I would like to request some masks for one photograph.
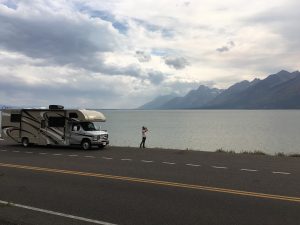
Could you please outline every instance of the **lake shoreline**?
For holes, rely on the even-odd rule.
[[[108,145],[106,150],[109,150],[109,148],[116,148],[122,150],[127,150],[142,151],[146,150],[153,151],[159,151],[174,152],[179,154],[192,153],[198,153],[219,154],[237,155],[252,156],[261,156],[276,157],[280,157],[285,158],[283,157],[296,158],[300,158],[300,154],[296,153],[291,153],[289,154],[281,152],[273,154],[269,154],[262,151],[244,151],[238,152],[231,150],[229,151],[221,149],[217,149],[216,151],[208,151],[189,149],[174,149],[170,148],[152,147],[141,148],[137,147],[124,146],[120,146]]]
[[[273,159],[300,160],[300,154],[296,153],[294,154],[290,154],[280,153],[273,155],[258,151],[250,152],[239,152],[227,151],[220,149],[213,151],[208,151],[188,149],[174,149],[170,148],[148,147],[144,148],[125,146],[120,146],[108,145],[103,149],[93,148],[87,151],[83,151],[79,146],[46,146],[32,145],[31,148],[36,149],[42,148],[49,149],[58,150],[62,148],[65,149],[72,149],[84,152],[90,152],[97,151],[102,152],[102,151],[107,153],[111,151],[119,151],[123,153],[128,153],[130,154],[134,152],[146,153],[151,157],[156,155],[152,153],[157,153],[157,155],[162,154],[181,155],[188,155],[197,157],[202,156],[214,158],[224,157],[245,159],[249,158],[253,159],[257,159],[257,160],[266,158]],[[0,147],[4,146],[9,148],[13,147],[24,148],[19,144],[8,140],[0,139]]]
[[[221,148],[214,151],[209,151],[190,149],[163,148],[164,147],[149,147],[143,148],[127,146],[108,145],[102,150],[108,150],[108,152],[110,148],[122,150],[139,151],[143,151],[147,150],[152,151],[157,151],[174,152],[179,154],[192,153],[198,153],[219,154],[236,155],[263,156],[287,158],[300,158],[300,154],[296,153],[289,153],[279,152],[274,154],[270,154],[265,152],[256,150],[254,151],[243,151],[225,150]],[[3,139],[0,136],[0,146],[6,145],[11,146],[21,146],[21,144],[15,143],[15,142]],[[45,146],[33,145],[33,147],[57,148],[66,147],[64,148],[80,149],[80,147],[68,146]],[[89,151],[97,150],[94,148]]]

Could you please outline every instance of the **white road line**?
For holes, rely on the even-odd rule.
[[[5,139],[0,138],[0,141],[3,141]]]
[[[103,159],[112,160],[114,158],[106,157],[102,157]]]
[[[259,171],[258,170],[252,169],[239,169],[242,171],[255,172]]]
[[[164,164],[173,165],[177,163],[171,162],[161,162]]]
[[[8,150],[1,150],[2,152],[6,152]]]
[[[227,169],[227,167],[219,166],[212,166],[212,168],[219,169]]]
[[[24,153],[30,154],[34,153],[32,152],[26,152]]]
[[[102,221],[86,218],[72,215],[58,212],[53,211],[39,208],[34,207],[25,205],[17,204],[4,201],[0,200],[0,204],[5,205],[7,205],[11,207],[15,207],[22,208],[34,211],[36,211],[48,214],[59,216],[76,220],[81,221],[97,224],[104,225],[117,225],[115,224],[114,224]]]
[[[147,160],[141,160],[141,162],[148,163],[153,163],[155,161]]]
[[[95,158],[95,156],[85,156],[83,157],[90,158]]]
[[[292,173],[286,172],[274,171],[271,173],[276,174],[289,175]]]
[[[44,152],[38,154],[45,155],[49,153],[42,153]]]
[[[53,154],[51,155],[57,156],[61,156],[63,154]]]
[[[69,155],[67,156],[73,157],[77,157],[79,155]]]
[[[190,166],[197,167],[202,166],[198,164],[185,164],[186,166]]]
[[[125,159],[120,159],[123,161],[132,161],[132,159],[124,158]]]
[[[17,153],[21,151],[11,151]]]

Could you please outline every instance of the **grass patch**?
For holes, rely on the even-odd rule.
[[[245,154],[260,155],[268,155],[268,154],[264,152],[259,150],[251,151],[245,151],[237,152],[233,150],[226,150],[222,148],[220,148],[215,151],[215,152],[219,153],[223,153],[238,154]]]
[[[250,151],[243,151],[237,152],[233,150],[228,150],[221,148],[220,148],[215,151],[217,153],[224,153],[237,154],[241,154],[258,155],[270,155],[260,150]],[[289,154],[282,152],[278,152],[274,154],[274,156],[279,157],[295,157],[300,158],[300,153],[293,153]]]

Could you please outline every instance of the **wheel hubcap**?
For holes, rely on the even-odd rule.
[[[25,139],[23,141],[23,146],[27,147],[28,145],[28,141],[29,140]]]
[[[83,147],[86,151],[89,147],[89,143],[85,142],[84,144],[83,142]]]

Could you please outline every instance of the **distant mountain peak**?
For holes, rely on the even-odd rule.
[[[199,85],[198,89],[189,91],[186,95],[182,97],[178,97],[171,100],[162,106],[163,109],[191,109],[200,108],[208,102],[210,101],[223,91],[221,89],[213,88],[208,87],[204,85]]]
[[[191,90],[183,97],[174,97],[166,101],[160,101],[160,105],[151,109],[204,109],[202,108],[211,109],[274,109],[272,108],[281,109],[300,109],[300,71],[295,71],[291,73],[285,70],[282,70],[275,74],[272,74],[262,80],[256,78],[251,81],[244,80],[234,84],[225,90],[215,88],[211,88],[201,84],[197,89]]]
[[[285,70],[282,70],[277,73],[278,74],[289,74],[291,73]]]
[[[258,78],[256,78],[252,80],[251,83],[254,82],[262,81]]]

